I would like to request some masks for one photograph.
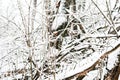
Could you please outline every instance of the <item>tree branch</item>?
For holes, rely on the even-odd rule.
[[[120,44],[118,44],[118,45],[114,47],[114,48],[109,51],[104,53],[93,65],[86,69],[81,72],[75,73],[74,75],[67,77],[61,80],[70,80],[75,77],[80,78],[85,78],[83,77],[87,75],[86,74],[92,70],[94,70],[96,66],[96,65],[100,63],[101,59],[103,59],[107,56],[113,52],[118,49],[120,49]]]

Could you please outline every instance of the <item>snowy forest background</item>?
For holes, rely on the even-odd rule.
[[[120,75],[120,0],[0,0],[0,58],[0,80],[120,80],[119,73]]]

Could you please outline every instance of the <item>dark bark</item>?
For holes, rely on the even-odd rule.
[[[110,70],[104,78],[104,80],[118,80],[120,72],[120,64],[116,66]]]

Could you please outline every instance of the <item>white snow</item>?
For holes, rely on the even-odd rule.
[[[56,15],[56,16],[51,28],[53,30],[55,30],[61,25],[67,21],[67,16],[64,14],[60,14]]]
[[[18,31],[16,29],[16,27],[11,25],[7,26],[9,25],[6,26],[10,28],[7,31],[5,27],[1,28],[0,26],[1,31],[0,29],[0,76],[3,72],[10,71],[11,71],[15,69],[20,69],[24,67],[28,67],[30,65],[26,66],[25,66],[24,60],[26,60],[27,63],[28,53],[28,47],[24,46],[26,45],[24,41],[25,41],[24,37],[20,37],[24,35],[25,34],[22,34]],[[105,48],[101,50],[97,50],[99,49],[95,46],[91,46],[96,49],[96,52],[92,53],[91,54],[90,56],[84,59],[78,60],[77,60],[73,63],[69,64],[66,62],[61,62],[60,65],[62,65],[61,70],[63,70],[58,73],[60,74],[56,74],[56,80],[59,80],[74,74],[82,71],[93,65],[100,57],[102,55],[113,48],[118,44],[120,44],[120,39],[111,38],[109,39],[104,40],[108,42],[104,43],[100,42],[97,42],[101,40],[89,40],[92,42],[89,44],[93,45],[96,44],[105,46]],[[5,16],[9,18],[19,25],[22,30],[24,30],[24,26],[20,24],[22,23],[19,11],[17,8],[18,8],[17,2],[16,1],[18,0],[0,0],[0,15]],[[35,39],[37,36],[37,41],[35,41],[39,43],[34,47],[37,47],[38,51],[35,51],[35,55],[37,55],[37,59],[41,59],[53,57],[59,53],[59,51],[54,49],[55,48],[51,48],[51,51],[48,51],[48,54],[44,54],[46,53],[46,43],[47,41],[42,40],[44,36],[44,32],[42,30],[37,34],[36,32],[33,36],[33,37],[36,36]],[[86,10],[85,13],[77,13],[81,15],[81,14],[90,17],[90,20],[84,24],[86,29],[90,23],[91,24],[100,19],[98,18],[101,16],[96,16],[92,17],[92,12],[90,11],[98,11],[98,9],[94,7],[90,0],[87,0],[87,6],[90,2],[90,5],[85,7],[87,8],[91,8],[93,9]],[[90,30],[96,32],[95,34],[90,34],[89,32],[84,35],[82,35],[80,40],[79,39],[74,41],[73,44],[80,41],[81,40],[87,37],[93,37],[93,38],[105,36],[116,36],[114,35],[109,35],[105,32],[102,31],[101,33],[97,32],[98,31],[95,29],[99,28],[100,24],[102,27],[106,23],[105,21],[103,25],[102,21],[97,27],[96,25]],[[54,21],[52,24],[52,30],[56,30],[58,26],[63,25],[61,24],[67,21],[67,16],[63,14],[62,5],[60,6],[61,10],[60,9],[59,14],[56,14],[55,17]],[[118,49],[112,53],[108,56],[108,61],[107,68],[109,69],[113,68],[117,60],[117,55],[120,54],[120,49]],[[38,27],[44,24],[48,24],[43,22],[45,20],[40,18],[44,16],[45,19],[44,13],[42,13],[41,7],[37,7],[38,10],[36,11],[38,12],[36,17],[35,28],[38,29]],[[30,4],[29,0],[27,3],[25,0],[19,0],[21,3],[21,5],[25,19],[27,19],[28,16],[28,5],[30,5]],[[71,47],[67,49],[65,48],[70,45],[64,45],[64,46],[61,51],[62,53],[66,53],[70,51],[72,47],[73,48],[78,49],[85,47],[87,47],[88,43],[88,42],[84,43],[80,43],[80,45],[74,47],[74,46]],[[94,78],[98,75],[99,71],[97,70],[93,70],[95,71],[90,71],[87,75],[83,80],[94,80]],[[106,5],[105,0],[94,0],[98,5],[102,11],[106,14]],[[114,0],[110,0],[112,4],[109,6],[111,10],[112,9],[114,8],[115,2]],[[1,80],[11,80],[14,78],[10,77],[6,77]],[[116,16],[119,17],[120,15],[116,12],[114,12],[112,16]],[[102,71],[103,69],[102,79],[103,77],[103,75],[107,72],[103,66]],[[54,0],[51,1],[53,1],[51,4],[53,3],[52,8],[53,8],[53,10],[55,5]],[[16,78],[21,78],[21,74],[19,75],[17,75]],[[75,58],[74,54],[75,54],[74,51],[71,55]],[[120,26],[120,24],[115,24],[115,28],[117,26]],[[6,22],[0,24],[7,24],[7,20],[4,21]],[[18,41],[14,40],[18,37],[19,37],[19,40]],[[42,6],[43,5],[40,1],[39,3],[41,3],[38,5]],[[67,42],[71,42],[70,41],[69,37]],[[96,20],[92,20],[95,18],[97,18]],[[13,19],[14,15],[16,17]],[[7,34],[5,35],[3,37],[3,34]],[[12,65],[15,63],[17,65]],[[120,31],[117,33],[120,34]],[[119,75],[119,80],[120,80],[120,76]],[[0,18],[0,20],[2,20],[1,17]],[[102,17],[100,18],[101,20],[102,18]],[[15,31],[17,31],[16,34]],[[116,5],[119,6],[120,6],[120,5]],[[28,22],[27,20],[25,21]]]

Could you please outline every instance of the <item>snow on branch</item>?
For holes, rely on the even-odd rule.
[[[100,63],[102,58],[103,60],[105,58],[110,54],[118,49],[120,49],[120,44],[119,44],[112,49],[104,53],[93,65],[82,71],[69,76],[61,80],[71,80],[75,77],[79,78],[79,80],[83,79],[87,74],[89,72],[95,69],[96,65]]]

